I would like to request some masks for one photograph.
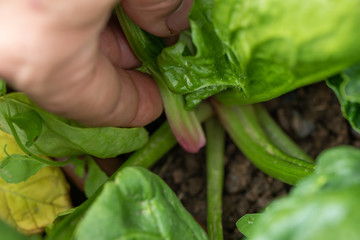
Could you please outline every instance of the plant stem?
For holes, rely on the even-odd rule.
[[[255,104],[253,106],[258,119],[261,126],[266,133],[272,143],[275,145],[285,153],[293,157],[312,163],[315,161],[303,151],[279,126],[272,118],[269,114],[261,104]]]
[[[197,118],[195,112],[186,110],[183,96],[179,94],[176,94],[170,91],[164,80],[162,75],[158,71],[154,71],[153,68],[150,68],[151,75],[153,76],[159,88],[162,98],[166,115],[170,126],[173,132],[175,137],[180,145],[188,152],[195,153],[206,144],[206,139],[200,123]]]
[[[154,164],[172,148],[176,145],[177,142],[171,130],[169,123],[166,120],[150,137],[147,143],[140,149],[131,155],[129,159],[122,165],[118,171],[127,166],[140,166],[145,168],[149,168]],[[199,122],[203,122],[214,114],[210,104],[203,104],[199,105],[195,112]]]
[[[281,150],[278,146],[273,144],[270,137],[267,134],[260,123],[253,106],[249,105],[239,106],[226,106],[219,103],[220,102],[213,101],[217,114],[231,138],[243,153],[261,170],[269,175],[286,183],[294,185],[301,179],[309,175],[314,171],[315,165],[307,160],[294,157]],[[288,141],[288,138],[279,138],[278,141]],[[282,143],[281,146],[287,146],[287,143]]]
[[[222,219],[222,197],[224,177],[224,158],[225,132],[220,123],[217,119],[213,117],[205,122],[205,127],[208,141],[206,147],[207,181],[207,229],[210,240],[223,240]]]

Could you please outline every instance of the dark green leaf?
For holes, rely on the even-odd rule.
[[[87,157],[87,162],[88,170],[85,182],[84,190],[86,195],[88,198],[94,194],[108,179],[108,177],[100,168],[95,161],[91,157]]]
[[[4,80],[0,79],[0,97],[5,95],[7,93],[6,82]]]
[[[6,182],[11,183],[18,183],[26,180],[30,177],[38,172],[39,170],[47,165],[31,157],[17,154],[9,155],[0,162],[0,175]]]
[[[330,88],[335,92],[341,105],[342,112],[344,116],[355,130],[360,133],[360,63],[347,69],[340,75],[328,79],[327,83]]]
[[[29,147],[33,145],[33,144],[40,135],[42,130],[42,120],[40,116],[33,110],[30,110],[30,111],[18,113],[12,116],[11,116],[10,120],[15,124],[22,130],[24,131],[27,137],[27,142],[25,143],[26,147]]]
[[[0,109],[6,113],[9,107],[11,116],[31,111],[35,111],[42,120],[42,131],[34,143],[29,149],[32,153],[54,157],[62,157],[75,156],[87,154],[102,158],[114,157],[120,154],[133,151],[145,144],[148,138],[147,133],[143,128],[126,128],[104,127],[92,128],[82,126],[72,121],[66,120],[55,115],[47,112],[37,107],[24,95],[20,93],[14,93],[6,95],[6,101],[0,97]],[[0,115],[0,122],[2,130],[6,132],[11,133],[10,129],[3,115]],[[27,134],[19,128],[18,132],[21,142],[27,142]]]
[[[91,206],[77,227],[76,234],[76,239],[80,240],[97,239],[101,239],[105,240],[110,239],[168,239],[178,240],[188,239],[208,239],[204,231],[184,208],[177,197],[167,185],[157,176],[142,168],[134,167],[127,167],[118,173],[114,182],[109,182],[105,184],[103,190]]]

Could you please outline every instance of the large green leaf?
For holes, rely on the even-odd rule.
[[[341,105],[341,108],[344,116],[349,122],[354,129],[360,133],[360,64],[357,64],[343,71],[343,73],[332,78],[328,79],[327,83],[330,88],[335,92]]]
[[[187,105],[192,106],[196,104],[202,99],[229,88],[217,98],[226,103],[252,103],[267,100],[299,87],[321,80],[354,64],[360,59],[360,35],[358,31],[358,24],[360,20],[360,0],[335,1],[331,0],[315,0],[311,1],[293,0],[286,1],[276,0],[195,0],[190,19],[193,41],[197,49],[196,56],[187,56],[185,44],[179,43],[163,51],[158,60],[160,66],[163,72],[167,77],[169,86],[173,91],[186,95]]]
[[[290,239],[303,240],[315,239],[318,240],[335,240],[340,239],[355,240],[359,239],[360,233],[359,225],[360,217],[360,209],[359,205],[360,191],[360,150],[352,147],[343,146],[328,150],[321,154],[317,159],[318,165],[314,175],[310,176],[296,186],[289,196],[273,202],[259,218],[247,233],[251,240],[286,240]]]
[[[36,131],[36,134],[27,133],[32,130],[28,128],[29,124],[22,128],[16,128],[22,143],[31,143],[30,150],[34,153],[54,157],[61,157],[87,154],[102,158],[114,157],[122,153],[132,152],[145,144],[148,138],[147,132],[142,128],[126,128],[104,127],[92,128],[82,126],[72,121],[66,120],[45,111],[37,107],[22,93],[13,93],[0,98],[0,110],[7,115],[9,110],[10,116],[21,116],[21,123],[26,123],[26,117],[28,122],[35,121],[31,117],[41,118],[41,122],[36,119],[37,123],[42,124],[42,126],[36,126],[42,131]],[[11,133],[9,126],[5,119],[3,114],[0,114],[0,119],[1,129],[6,132]],[[35,139],[29,139],[29,136],[36,137]],[[19,124],[20,120],[14,123]],[[33,114],[24,114],[29,112]]]
[[[97,239],[101,239],[105,240],[110,239],[142,239],[140,240],[152,239],[156,240],[163,239],[181,240],[186,239],[208,239],[204,231],[184,208],[177,197],[167,185],[157,176],[145,169],[137,167],[127,167],[118,173],[113,182],[109,182],[104,185],[104,189],[91,206],[78,226],[76,232],[76,239],[80,240]]]

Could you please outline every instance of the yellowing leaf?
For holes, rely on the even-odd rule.
[[[8,183],[0,178],[0,218],[12,225],[17,227],[21,231],[25,233],[35,233],[40,232],[55,219],[56,215],[72,207],[69,196],[69,186],[62,172],[59,168],[51,167],[43,167],[36,174],[25,181],[20,183]],[[10,154],[24,154],[18,147],[13,137],[5,132],[0,131],[0,159],[2,160],[6,155],[3,150],[6,143],[6,151]]]

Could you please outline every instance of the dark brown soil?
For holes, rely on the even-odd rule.
[[[289,135],[296,142],[311,156],[315,158],[321,151],[334,146],[345,144],[350,144],[360,147],[360,136],[352,131],[347,122],[342,116],[339,104],[333,92],[323,82],[314,85],[302,88],[270,101],[264,104],[274,118]],[[259,212],[274,199],[286,195],[291,187],[266,175],[255,168],[243,155],[232,142],[229,138],[226,145],[224,190],[223,197],[223,217],[224,239],[229,240],[243,238],[235,226],[236,221],[245,214]],[[206,180],[205,153],[203,149],[197,154],[190,154],[183,151],[180,147],[176,147],[164,157],[157,165],[153,167],[153,171],[162,177],[176,193],[184,205],[199,223],[206,229]]]

